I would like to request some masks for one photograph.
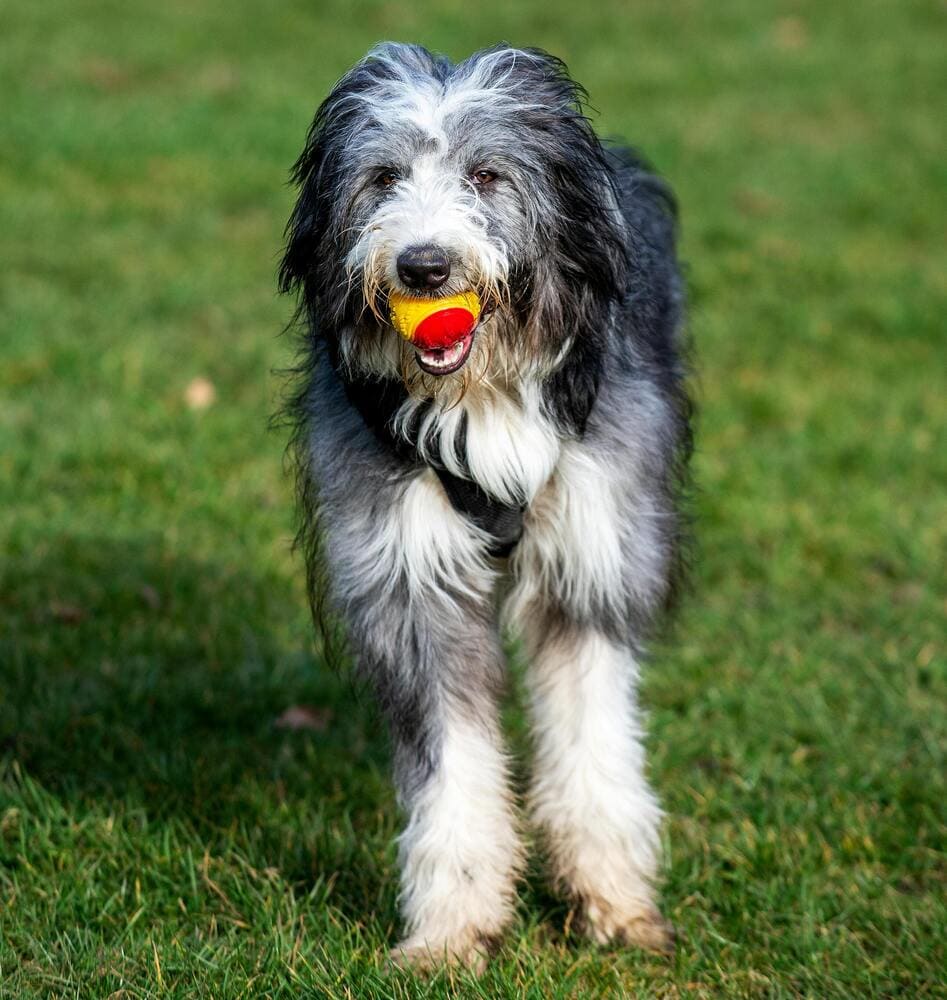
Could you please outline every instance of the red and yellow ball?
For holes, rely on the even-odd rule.
[[[389,296],[389,305],[392,324],[405,339],[423,350],[443,349],[451,346],[473,331],[481,310],[480,300],[476,292],[469,291],[455,295],[433,299],[416,298],[392,292]]]

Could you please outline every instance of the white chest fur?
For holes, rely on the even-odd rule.
[[[514,503],[530,503],[549,478],[558,460],[561,442],[553,426],[543,412],[539,388],[526,385],[514,396],[493,390],[469,392],[455,405],[447,407],[432,406],[421,422],[419,438],[423,457],[438,460],[457,475],[469,475],[487,492],[499,500]],[[396,426],[406,426],[408,414],[403,411],[394,422]]]

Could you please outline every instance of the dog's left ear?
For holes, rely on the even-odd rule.
[[[532,205],[553,203],[553,211],[540,211],[530,221],[541,245],[547,248],[534,276],[533,321],[538,328],[577,329],[603,325],[615,299],[624,293],[627,271],[627,238],[620,209],[613,157],[602,146],[586,114],[586,91],[572,79],[564,62],[540,49],[519,49],[502,46],[476,55],[473,73],[485,78],[485,83],[515,98],[514,113],[523,126],[518,134],[533,169],[538,189]]]
[[[523,132],[524,141],[536,144],[534,161],[545,165],[545,189],[557,201],[554,217],[537,220],[550,223],[549,237],[561,267],[560,279],[567,284],[580,283],[597,297],[610,299],[625,286],[626,247],[612,160],[603,147],[586,115],[587,93],[571,76],[564,61],[540,49],[498,49],[494,57],[507,63],[508,82],[518,90],[524,100],[523,117],[530,127]]]
[[[571,77],[563,61],[541,50],[502,46],[473,56],[472,75],[513,102],[508,113],[516,119],[523,183],[535,188],[525,201],[537,251],[523,264],[526,270],[518,282],[526,291],[517,306],[523,323],[554,357],[565,343],[571,343],[568,353],[549,380],[550,398],[562,424],[581,434],[596,396],[601,375],[602,346],[610,328],[615,307],[625,293],[629,267],[629,241],[621,211],[615,158],[602,146],[586,115],[586,91]]]
[[[556,251],[552,258],[560,263],[559,287],[580,284],[601,303],[609,302],[625,287],[626,243],[612,163],[586,115],[587,93],[570,75],[563,61],[541,50],[529,49],[519,64],[537,104],[543,103],[549,114],[535,113],[534,128],[541,130],[536,142],[542,145],[538,161],[547,164],[546,188],[555,198],[558,210],[550,221],[549,237]]]

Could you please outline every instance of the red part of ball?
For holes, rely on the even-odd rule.
[[[417,327],[412,338],[412,342],[423,349],[446,349],[471,332],[475,323],[475,318],[471,312],[462,307],[451,307],[433,313],[425,318]]]

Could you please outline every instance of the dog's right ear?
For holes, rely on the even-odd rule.
[[[339,90],[347,81],[344,77],[316,113],[308,132],[304,148],[291,170],[291,180],[299,189],[298,197],[285,230],[286,243],[279,274],[279,287],[281,292],[295,291],[301,287],[309,288],[316,274],[319,250],[331,228],[332,200],[329,194],[338,166],[333,161],[338,158],[338,151],[333,156],[333,108],[339,101]]]
[[[388,92],[398,84],[407,85],[421,76],[443,81],[450,69],[450,61],[416,45],[387,42],[375,47],[336,83],[329,95],[318,109],[308,132],[304,148],[291,171],[291,181],[299,187],[299,196],[286,228],[286,244],[279,275],[280,291],[289,292],[302,287],[313,294],[319,290],[319,260],[340,260],[344,255],[341,238],[345,223],[343,216],[345,198],[336,197],[345,183],[346,147],[363,129],[377,127],[378,109],[384,105],[372,91]]]

